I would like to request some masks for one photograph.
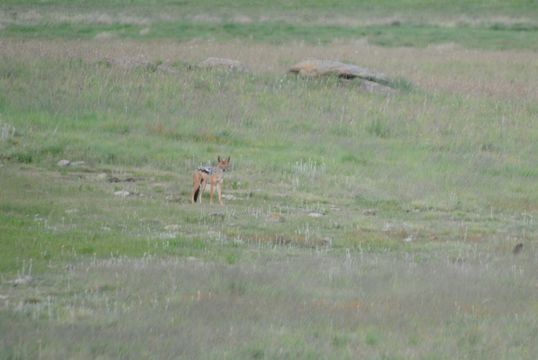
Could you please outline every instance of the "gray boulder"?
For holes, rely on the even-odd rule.
[[[391,92],[386,89],[381,89],[380,85],[391,90],[390,84],[391,80],[384,74],[367,68],[361,67],[351,64],[342,63],[337,61],[312,59],[300,62],[292,66],[289,70],[289,72],[299,75],[309,77],[336,76],[345,79],[354,79],[356,78],[367,81],[365,85],[360,87],[364,90],[372,92]]]

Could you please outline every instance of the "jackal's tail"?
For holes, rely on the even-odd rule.
[[[196,190],[195,190],[193,198],[195,203],[199,200],[198,199],[200,192],[200,188],[201,186],[202,185],[198,184]]]

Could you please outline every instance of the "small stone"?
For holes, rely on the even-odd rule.
[[[165,196],[166,201],[173,202],[181,202],[182,200],[182,198],[178,195],[172,194]]]
[[[19,277],[9,282],[11,284],[14,286],[23,285],[29,284],[33,279],[30,275],[25,275],[20,277]]]
[[[114,194],[115,196],[126,197],[130,195],[130,192],[125,190],[121,190],[119,191],[115,191]]]
[[[167,231],[176,231],[180,230],[180,225],[176,224],[169,224],[171,225],[167,225],[163,228]]]
[[[58,161],[57,165],[61,167],[65,167],[70,165],[72,163],[69,160],[63,159],[59,161]]]
[[[316,212],[311,212],[307,215],[314,218],[319,218],[323,216],[323,214]]]
[[[376,210],[374,209],[365,209],[363,212],[364,215],[371,216],[375,216],[376,214]]]
[[[389,95],[394,94],[398,91],[388,86],[372,81],[367,80],[363,80],[360,84],[359,88],[367,92],[382,95]]]
[[[216,218],[223,219],[225,218],[225,214],[221,212],[214,212],[209,214],[210,216]]]

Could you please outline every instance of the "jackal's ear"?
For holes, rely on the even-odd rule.
[[[220,154],[218,157],[218,162],[222,161],[221,160]]]
[[[227,160],[227,162],[230,162],[231,157],[229,156]]]

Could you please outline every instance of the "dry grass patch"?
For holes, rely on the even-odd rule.
[[[64,272],[43,275],[30,285],[0,285],[0,292],[5,300],[0,315],[5,321],[0,322],[0,329],[9,334],[0,340],[4,354],[39,354],[43,358],[62,356],[86,358],[89,354],[110,357],[150,354],[161,357],[245,357],[257,353],[272,357],[281,355],[308,358],[310,353],[344,358],[390,356],[453,358],[525,358],[535,350],[537,320],[534,301],[538,289],[530,277],[536,261],[535,257],[492,256],[481,252],[463,251],[455,263],[441,254],[349,254],[342,256],[285,253],[280,251],[264,254],[253,252],[248,262],[234,265],[218,265],[193,258],[183,259],[146,257],[137,260],[121,258],[80,262]],[[35,348],[30,340],[39,335],[42,340],[40,348]]]
[[[534,51],[494,51],[470,50],[457,47],[432,46],[424,49],[410,48],[386,48],[368,45],[361,42],[345,42],[320,46],[302,44],[276,45],[238,42],[216,43],[204,41],[191,41],[184,43],[165,41],[155,41],[150,43],[124,40],[88,41],[84,42],[60,40],[28,40],[22,41],[9,39],[0,41],[0,50],[5,57],[64,59],[68,58],[79,59],[89,62],[96,62],[108,59],[144,58],[155,63],[163,63],[172,64],[177,62],[195,64],[211,56],[216,56],[236,59],[247,65],[259,74],[284,75],[291,65],[305,59],[312,58],[341,60],[385,72],[393,77],[402,77],[432,93],[445,92],[473,97],[492,97],[498,99],[510,99],[519,103],[523,101],[538,101],[538,86],[535,80],[538,73],[538,61]]]

